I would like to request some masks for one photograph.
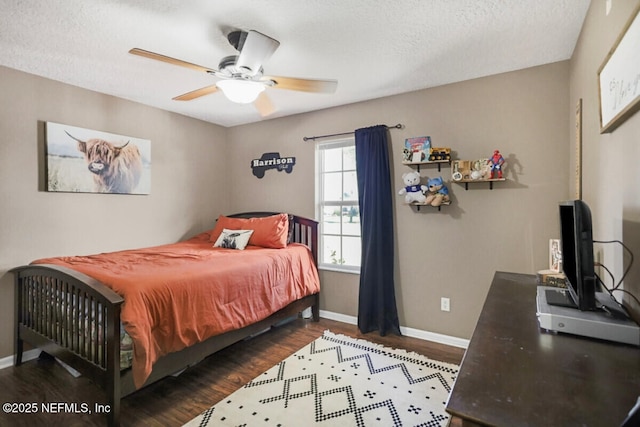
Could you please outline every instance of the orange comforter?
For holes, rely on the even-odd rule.
[[[133,374],[136,387],[141,387],[151,372],[153,363],[162,355],[179,350],[221,333],[240,328],[263,319],[296,299],[319,292],[319,278],[310,252],[306,246],[294,243],[283,249],[271,249],[249,246],[244,250],[213,248],[207,232],[175,244],[87,256],[77,256],[40,259],[32,263],[62,265],[83,273],[100,281],[122,296],[125,301],[122,308],[121,321],[134,343]]]

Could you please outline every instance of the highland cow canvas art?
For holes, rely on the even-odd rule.
[[[151,158],[150,141],[143,139],[76,127],[47,121],[45,128],[46,135],[47,179],[47,191],[65,192],[132,194],[149,194],[151,185]]]

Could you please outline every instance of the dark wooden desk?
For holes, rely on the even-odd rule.
[[[536,314],[536,281],[533,275],[497,272],[493,281],[446,407],[448,413],[463,420],[463,425],[475,423],[482,425],[509,426],[619,426],[640,395],[640,348],[570,335],[549,333],[539,330]]]

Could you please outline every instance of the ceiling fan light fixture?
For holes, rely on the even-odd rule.
[[[230,101],[243,104],[254,102],[260,94],[265,90],[265,86],[261,83],[247,80],[235,80],[231,79],[229,80],[222,80],[217,82],[216,85]]]

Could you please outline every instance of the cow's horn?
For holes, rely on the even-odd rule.
[[[119,147],[116,148],[122,149],[127,146],[130,142],[130,139],[128,142],[123,145]]]
[[[83,141],[73,136],[66,131],[64,132],[73,139],[77,141],[78,142],[84,143],[86,141]]]

